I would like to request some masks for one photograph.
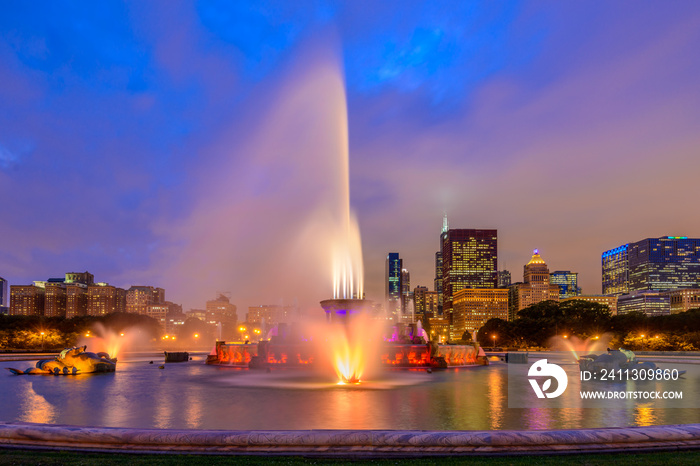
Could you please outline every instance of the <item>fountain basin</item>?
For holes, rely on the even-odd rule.
[[[206,360],[206,364],[243,367],[254,369],[270,367],[306,367],[313,366],[314,362],[318,360],[316,353],[317,349],[310,343],[279,343],[261,342],[257,344],[226,343],[222,341],[218,341],[215,348]],[[381,366],[387,368],[415,368],[424,367],[439,368],[460,367],[472,365],[485,365],[489,363],[485,357],[479,357],[477,347],[469,345],[448,345],[436,346],[436,350],[429,344],[418,345],[386,343],[379,347],[377,358],[381,361]]]
[[[643,427],[532,431],[457,431],[334,430],[256,431],[182,430],[93,427],[0,422],[0,444],[6,447],[109,452],[230,454],[287,454],[311,456],[382,456],[386,457],[406,455],[433,456],[462,454],[467,455],[571,454],[612,452],[640,452],[658,450],[688,450],[700,448],[700,424],[674,425]]]

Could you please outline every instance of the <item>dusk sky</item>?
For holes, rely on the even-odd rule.
[[[452,228],[498,228],[499,269],[508,268],[517,282],[535,247],[552,270],[575,270],[585,294],[601,293],[600,253],[627,242],[666,235],[700,237],[700,180],[700,2],[538,2],[290,1],[249,3],[224,1],[36,2],[2,0],[0,8],[0,275],[16,286],[87,269],[99,280],[118,286],[151,285],[166,288],[166,299],[199,309],[219,291],[229,291],[243,318],[247,305],[299,302],[305,309],[332,295],[326,245],[333,230],[326,203],[339,185],[336,153],[347,94],[351,203],[361,229],[367,298],[384,299],[384,264],[387,252],[399,252],[415,285],[433,286],[434,260],[444,211]]]

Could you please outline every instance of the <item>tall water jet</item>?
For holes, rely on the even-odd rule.
[[[363,333],[362,328],[369,324],[363,320],[351,321],[353,314],[367,314],[368,304],[364,299],[361,239],[358,223],[351,210],[350,198],[349,147],[347,104],[344,85],[339,79],[342,86],[337,117],[336,123],[340,125],[337,129],[339,137],[338,150],[340,156],[337,205],[333,207],[337,222],[337,227],[333,241],[333,258],[332,262],[333,284],[333,299],[321,301],[328,322],[344,325],[332,340],[330,349],[333,356],[332,362],[341,383],[359,383],[367,360],[365,352],[369,345],[362,337]]]
[[[339,192],[337,199],[338,205],[333,207],[337,217],[337,228],[333,242],[333,299],[363,299],[363,269],[361,239],[358,223],[351,210],[350,203],[349,148],[349,138],[347,108],[347,100],[342,79],[340,79],[340,100],[336,103],[340,106],[335,110],[339,113],[336,123],[340,125],[337,132],[339,136],[338,147],[340,162],[338,166],[339,170],[338,188]]]

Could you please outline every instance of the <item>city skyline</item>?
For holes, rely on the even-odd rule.
[[[218,290],[230,291],[237,306],[299,302],[310,307],[333,294],[325,257],[314,247],[323,239],[324,213],[317,208],[336,178],[324,152],[333,134],[323,122],[337,111],[336,102],[347,97],[350,149],[350,196],[362,236],[367,298],[382,301],[385,254],[397,250],[411,275],[411,286],[433,287],[442,216],[446,212],[453,228],[499,230],[498,270],[509,269],[515,283],[535,248],[541,251],[550,269],[575,271],[584,294],[601,293],[600,254],[625,243],[665,236],[700,237],[700,221],[687,213],[684,200],[698,198],[693,175],[699,167],[700,83],[700,6],[687,2],[665,10],[642,4],[633,9],[620,5],[502,3],[482,5],[384,3],[372,6],[374,20],[362,14],[365,4],[322,2],[312,9],[271,2],[255,6],[183,5],[179,9],[155,2],[73,6],[45,4],[46,14],[37,17],[31,4],[4,4],[0,24],[0,196],[3,200],[0,228],[0,275],[13,285],[24,285],[71,270],[87,270],[117,286],[146,282],[167,289],[171,300],[196,309]]]

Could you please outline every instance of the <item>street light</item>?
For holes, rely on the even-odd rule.
[[[40,332],[40,333],[42,337],[42,352],[44,349],[44,338],[45,332]]]
[[[493,343],[493,349],[491,349],[495,351],[495,345],[497,337],[497,335],[495,334],[492,335]]]
[[[195,333],[197,334],[194,334],[194,338],[197,339],[195,338],[199,338],[199,334]]]

